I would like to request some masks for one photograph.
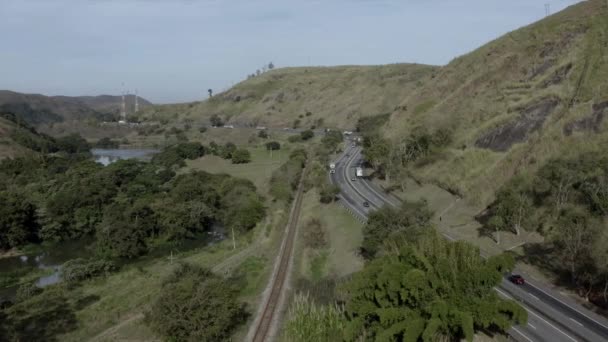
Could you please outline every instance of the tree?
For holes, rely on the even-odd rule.
[[[212,97],[213,91],[212,89],[208,89],[208,93],[210,98]]]
[[[314,137],[314,132],[311,130],[304,130],[306,131],[302,131],[300,135],[302,139],[303,140],[305,141],[310,139]]]
[[[13,247],[17,247],[29,242],[33,242],[37,241],[38,237],[39,226],[36,211],[36,207],[26,197],[19,193],[12,191],[2,191],[0,195],[0,249],[8,249]]]
[[[232,154],[232,163],[235,164],[240,164],[249,163],[251,160],[251,156],[250,152],[246,149],[236,149]]]
[[[258,134],[258,137],[263,139],[267,139],[269,137],[267,131],[265,130],[260,130]]]
[[[280,150],[281,146],[279,142],[275,141],[272,141],[265,144],[267,150],[271,151],[276,150]]]
[[[334,185],[326,185],[321,188],[320,193],[320,202],[323,203],[330,203],[334,201],[335,201],[336,197],[340,192],[340,188],[338,186]]]
[[[299,119],[295,119],[297,120],[294,120],[292,127],[293,129],[297,129],[300,125],[301,124],[301,120]]]
[[[152,330],[163,336],[166,340],[177,341],[218,341],[227,339],[237,326],[241,325],[246,319],[247,315],[244,304],[237,302],[238,290],[234,284],[199,266],[184,263],[177,266],[174,272],[163,283],[159,294],[150,311],[146,313],[145,321]]]
[[[237,150],[237,148],[235,144],[231,142],[226,142],[221,148],[218,155],[224,159],[230,159],[232,158],[232,154]]]
[[[414,241],[423,231],[431,229],[430,220],[432,216],[432,212],[428,207],[427,203],[423,201],[417,202],[403,202],[401,208],[397,209],[387,206],[382,207],[378,210],[371,213],[363,232],[363,238],[362,249],[366,258],[374,258],[385,242],[397,236],[404,236],[411,241]]]
[[[213,127],[220,127],[224,125],[224,123],[220,116],[218,114],[214,114],[209,118],[210,122]]]
[[[504,186],[501,189],[497,194],[497,198],[493,209],[494,215],[499,217],[502,222],[500,228],[505,228],[510,230],[519,235],[522,228],[528,221],[532,208],[533,203],[527,191],[528,186],[526,180],[522,177],[515,177]]]
[[[274,69],[275,66],[274,65],[271,61],[268,65],[268,69],[270,70]]]
[[[487,260],[482,259],[477,248],[465,242],[449,242],[433,231],[428,231],[414,242],[398,243],[383,256],[371,262],[343,286],[342,290],[348,322],[345,330],[346,340],[405,341],[465,340],[472,341],[476,330],[494,330],[505,331],[515,324],[526,324],[527,312],[514,301],[501,299],[492,288],[502,281],[502,273],[513,268],[514,259],[507,256],[492,257]]]
[[[72,154],[77,153],[88,153],[91,148],[90,144],[83,138],[78,134],[74,133],[63,137],[57,138],[57,143],[59,150]]]

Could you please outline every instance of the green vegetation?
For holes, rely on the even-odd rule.
[[[313,138],[314,136],[314,132],[311,130],[305,130],[300,133],[300,136],[303,141],[306,141]]]
[[[290,202],[293,196],[293,192],[297,187],[306,162],[307,156],[306,151],[299,149],[291,152],[288,160],[283,165],[273,172],[270,182],[270,193],[275,200],[280,200]]]
[[[117,266],[113,262],[108,260],[78,259],[74,259],[64,263],[61,269],[61,278],[68,284],[72,284],[97,277],[106,275],[117,270]]]
[[[307,295],[297,294],[293,300],[290,307],[286,324],[285,331],[286,338],[290,341],[297,342],[322,342],[341,341],[343,334],[345,328],[344,311],[340,306],[334,305],[329,306],[319,305],[315,303]]]
[[[559,158],[550,160],[532,176],[515,177],[501,188],[494,203],[490,207],[486,228],[490,231],[506,230],[519,234],[521,230],[536,231],[544,235],[547,239],[546,243],[540,246],[530,246],[527,251],[530,261],[561,275],[564,281],[577,289],[581,295],[603,306],[608,305],[608,269],[606,261],[607,250],[605,244],[608,232],[605,220],[608,214],[608,155],[604,153],[584,153],[572,158]],[[537,248],[553,257],[540,256]]]
[[[279,142],[275,141],[272,141],[265,144],[267,150],[272,151],[276,150],[280,150],[281,146]]]
[[[245,321],[246,315],[244,305],[236,300],[238,289],[229,281],[215,275],[206,269],[190,264],[180,264],[173,274],[164,281],[159,296],[146,316],[146,322],[153,330],[168,340],[183,341],[217,341],[227,339],[234,329]]]
[[[250,162],[251,160],[251,156],[250,152],[246,149],[237,149],[232,153],[231,157],[232,163],[237,164],[245,164]]]
[[[394,340],[412,341],[442,339],[465,339],[472,342],[475,330],[483,329],[505,331],[514,324],[521,324],[527,322],[527,312],[515,302],[501,299],[492,288],[500,283],[503,272],[512,269],[514,263],[513,259],[503,255],[485,260],[480,257],[478,249],[464,242],[449,242],[431,230],[425,233],[416,241],[397,244],[387,250],[386,255],[372,261],[350,281],[344,285],[346,301],[345,311],[347,319],[346,340],[351,341],[363,339],[379,341]]]
[[[120,142],[112,139],[108,137],[104,137],[104,138],[98,140],[94,145],[96,148],[109,149],[116,149],[120,147]]]
[[[385,241],[391,241],[398,237],[402,237],[409,241],[416,241],[420,235],[426,230],[433,229],[430,221],[432,213],[425,202],[404,202],[401,207],[397,209],[389,206],[385,206],[376,211],[372,212],[364,229],[364,237],[362,246],[363,254],[368,259],[373,258],[379,251]]]

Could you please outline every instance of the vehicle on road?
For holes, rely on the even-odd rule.
[[[517,285],[521,285],[525,284],[525,280],[524,279],[521,275],[515,274],[514,275],[510,275],[508,278],[511,282]]]
[[[353,180],[353,182],[357,180],[356,177],[352,177],[351,180],[352,182]]]
[[[225,128],[234,129],[234,126],[232,125],[224,125],[223,127]]]
[[[356,170],[356,176],[359,177],[363,177],[363,169],[361,167],[357,167]]]
[[[334,174],[335,172],[336,164],[334,163],[330,163],[329,168],[330,166],[330,173]]]
[[[364,201],[363,204],[364,207],[369,207],[370,206],[368,201]]]

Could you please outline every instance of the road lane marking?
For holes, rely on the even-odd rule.
[[[505,297],[511,300],[514,300],[513,297],[510,296],[504,292],[497,288],[494,288],[494,289]]]
[[[514,327],[511,328],[518,333],[518,334],[522,336],[527,340],[530,342],[534,342],[534,340],[533,340],[523,333],[516,328]]]
[[[536,330],[536,327],[533,325],[529,323],[528,322],[528,326],[529,326],[534,329]]]
[[[529,313],[535,316],[542,321],[556,330],[565,336],[569,339],[575,342],[579,342],[577,340],[573,338],[569,335],[564,332],[560,329],[544,319],[542,317],[535,313],[531,310],[522,305]]]
[[[571,320],[575,323],[581,326],[582,328],[583,326],[583,324],[577,321],[572,318],[568,318]]]
[[[540,301],[540,298],[536,296],[529,293],[527,293],[527,294],[535,299]]]
[[[608,329],[608,326],[605,325],[601,323],[596,320],[573,307],[557,298],[549,293],[538,287],[534,285],[527,281],[528,285],[529,285],[544,293],[554,299],[573,310],[592,321],[601,326],[607,329]]]
[[[520,304],[526,311],[535,316],[546,324],[553,328],[571,340],[577,342],[577,340],[576,340],[569,335],[564,332],[535,313],[529,309],[521,303]],[[495,288],[496,291],[503,295],[503,296],[513,300],[513,297],[510,296],[504,292],[497,288]]]

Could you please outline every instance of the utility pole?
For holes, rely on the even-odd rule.
[[[232,233],[233,246],[233,250],[236,249],[236,245],[235,236],[234,228],[232,225],[231,229]]]

